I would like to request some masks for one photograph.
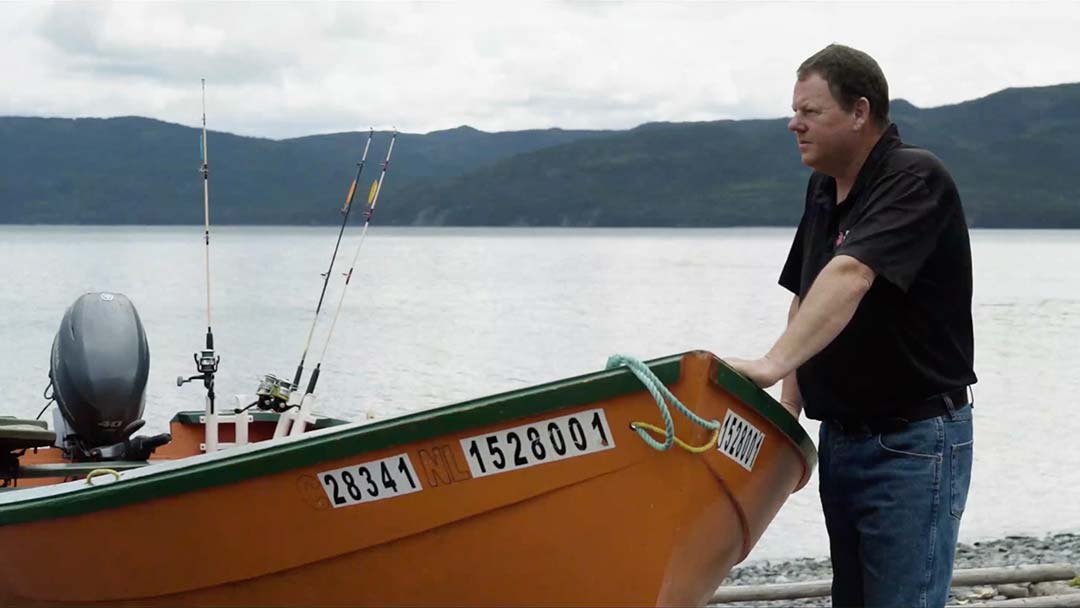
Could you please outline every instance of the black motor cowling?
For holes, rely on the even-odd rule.
[[[86,451],[123,442],[143,425],[142,416],[149,369],[149,352],[146,334],[137,311],[129,299],[122,294],[101,292],[83,294],[65,312],[52,347],[50,372],[55,398],[64,419],[76,436],[79,447]]]

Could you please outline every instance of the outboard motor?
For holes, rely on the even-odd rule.
[[[149,372],[149,349],[144,329],[136,309],[127,297],[121,294],[103,292],[83,294],[66,310],[53,344],[50,369],[53,394],[66,429],[57,436],[71,460],[144,460],[156,448],[172,439],[168,434],[130,439],[131,435],[146,423],[141,418],[144,409],[145,389]]]

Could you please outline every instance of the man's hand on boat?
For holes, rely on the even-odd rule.
[[[751,360],[732,357],[724,357],[723,360],[731,367],[761,388],[767,388],[779,382],[786,374],[782,367],[767,357]],[[799,417],[801,410],[801,406],[782,398],[781,405],[794,416]]]
[[[725,356],[724,361],[734,369],[762,388],[767,388],[777,383],[786,375],[784,369],[767,357],[763,357],[751,360]]]

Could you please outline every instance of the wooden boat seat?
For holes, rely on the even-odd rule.
[[[46,422],[38,420],[26,419],[20,419],[8,416],[0,416],[0,454],[30,448],[51,446],[55,441],[56,437],[53,431],[48,430]]]
[[[44,420],[30,419],[22,419],[9,416],[0,416],[0,426],[15,424],[20,424],[36,426],[40,428],[47,429],[47,424]]]

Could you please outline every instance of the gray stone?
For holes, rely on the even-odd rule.
[[[993,599],[997,594],[994,588],[989,586],[978,586],[973,588],[972,592],[965,596],[965,599],[973,599],[986,600]]]
[[[955,568],[960,569],[1043,563],[1071,563],[1080,568],[1077,558],[1080,554],[1080,533],[1058,533],[1042,538],[1017,536],[959,544],[956,549]],[[733,569],[723,584],[770,584],[785,580],[789,582],[816,580],[827,580],[831,578],[831,564],[828,558],[797,558],[786,561],[773,560],[742,564]],[[952,589],[952,597],[958,600],[971,593],[971,589],[964,590]],[[787,604],[802,606],[829,606],[828,598],[822,598],[824,602]],[[1080,589],[1065,586],[1068,592],[1077,593]],[[1013,597],[999,588],[996,593]]]
[[[1080,588],[1070,586],[1068,582],[1056,581],[1031,584],[1031,597],[1063,595],[1080,593]]]
[[[1004,584],[997,587],[997,592],[1005,598],[1008,599],[1024,598],[1030,596],[1029,584]]]

